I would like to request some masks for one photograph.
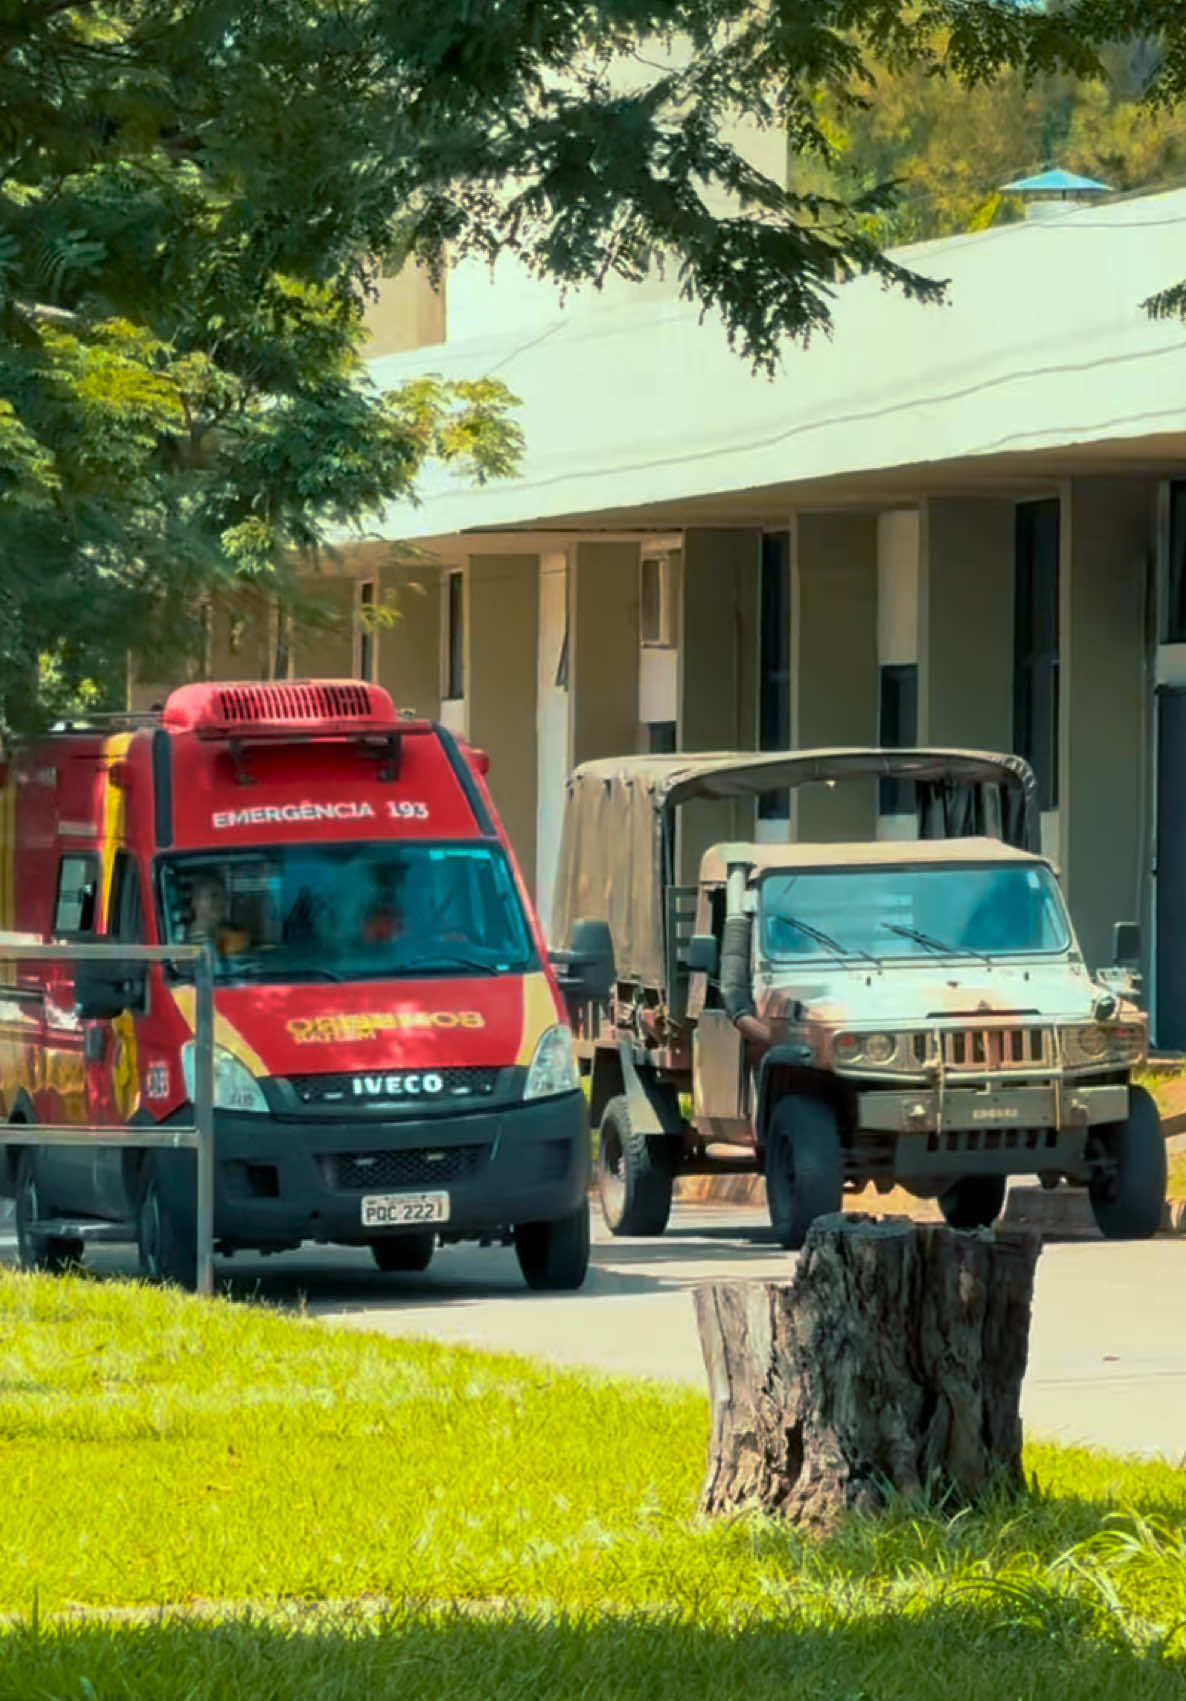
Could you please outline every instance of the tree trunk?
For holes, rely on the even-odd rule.
[[[855,1216],[823,1217],[814,1225],[790,1282],[733,1281],[707,1284],[695,1291],[696,1310],[712,1400],[711,1454],[700,1509],[713,1515],[749,1505],[810,1528],[827,1530],[847,1511],[878,1512],[892,1493],[966,1506],[994,1482],[1022,1486],[1019,1393],[1026,1363],[1033,1279],[1041,1239],[1030,1230],[959,1233],[950,1228]]]

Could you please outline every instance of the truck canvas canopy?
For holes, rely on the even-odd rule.
[[[675,883],[675,828],[677,808],[689,801],[745,799],[810,783],[891,778],[914,783],[920,839],[990,836],[1022,849],[1038,850],[1040,825],[1035,778],[1028,764],[1016,755],[941,749],[900,750],[848,748],[773,753],[727,752],[605,758],[581,765],[568,780],[552,915],[555,942],[567,943],[578,920],[604,921],[612,932],[617,978],[661,987],[666,979],[665,894]]]

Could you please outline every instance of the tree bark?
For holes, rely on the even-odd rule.
[[[791,1281],[706,1283],[694,1296],[710,1387],[713,1435],[700,1509],[714,1515],[750,1505],[808,1528],[825,1531],[847,1512],[878,1513],[893,1494],[969,1505],[993,1483],[1022,1486],[1020,1388],[1026,1365],[1033,1279],[1041,1238],[1030,1230],[960,1233],[945,1227],[837,1214],[814,1223]]]

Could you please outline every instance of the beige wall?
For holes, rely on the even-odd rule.
[[[757,746],[758,583],[761,542],[760,531],[690,529],[685,533],[680,621],[678,749],[683,750],[748,750]],[[724,839],[754,837],[754,804],[740,803],[692,803],[681,810],[680,861],[685,882],[697,880],[700,857],[708,846]]]
[[[1011,500],[931,500],[923,504],[920,535],[919,732],[922,743],[1007,751],[1013,745],[1013,690],[1015,506]]]
[[[639,619],[639,547],[636,543],[587,541],[576,545],[569,577],[569,614],[570,768],[597,757],[635,752],[638,739]]]
[[[488,782],[528,884],[535,886],[537,804],[536,709],[539,619],[538,555],[470,555],[466,583],[466,672],[469,739],[489,754],[491,766]]]
[[[1147,561],[1154,534],[1155,485],[1138,481],[1095,479],[1069,482],[1062,493],[1060,645],[1060,806],[1065,890],[1089,966],[1098,967],[1111,961],[1111,923],[1144,915],[1147,857],[1141,826],[1151,810],[1147,719],[1146,624]]]
[[[446,287],[444,278],[439,291],[433,290],[425,273],[415,265],[407,265],[397,276],[379,280],[378,299],[369,305],[365,318],[368,341],[364,352],[367,359],[444,343],[446,335]]]
[[[797,515],[792,536],[792,743],[801,748],[875,744],[877,733],[878,632],[877,627],[878,577],[877,520],[875,515],[838,513]],[[876,831],[876,797],[874,785],[845,783],[832,790],[817,786],[799,788],[793,800],[793,835],[804,842],[874,838]]]
[[[324,628],[295,619],[291,639],[292,672],[296,678],[337,678],[353,676],[355,668],[354,627],[355,577],[327,573],[302,580],[302,595],[324,613],[333,617],[333,624]]]

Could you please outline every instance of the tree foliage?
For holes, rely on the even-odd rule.
[[[520,447],[509,395],[492,379],[450,385],[429,378],[385,396],[369,387],[360,359],[365,308],[379,275],[412,260],[438,273],[447,256],[515,254],[529,269],[570,285],[672,267],[687,298],[719,314],[743,358],[771,370],[788,340],[828,331],[834,290],[862,271],[925,301],[943,287],[886,257],[874,216],[889,203],[875,180],[828,190],[764,177],[729,139],[738,119],[784,130],[794,157],[831,165],[837,125],[869,96],[873,66],[946,74],[975,90],[1002,68],[1021,80],[1097,68],[1092,42],[1122,33],[1104,0],[1053,13],[986,0],[580,0],[0,0],[0,718],[19,725],[45,713],[87,679],[110,680],[129,645],[149,654],[160,678],[192,639],[195,601],[213,584],[279,578],[289,558],[317,552],[331,523],[361,524],[392,497],[413,495],[425,459],[443,455],[481,479],[510,471]],[[1164,61],[1161,87],[1175,96],[1186,56]],[[1150,34],[1149,9],[1132,7],[1131,28]],[[1164,7],[1153,34],[1178,27]]]
[[[979,228],[1022,216],[1020,199],[1001,192],[1003,184],[1054,164],[1101,181],[1117,191],[1148,189],[1180,181],[1186,173],[1186,132],[1176,111],[1153,105],[1146,96],[1160,57],[1149,42],[1100,50],[1100,75],[1089,80],[1062,74],[1030,78],[1015,68],[970,88],[919,63],[901,66],[874,65],[864,104],[827,104],[835,155],[828,163],[817,159],[800,168],[803,179],[833,193],[855,193],[892,180],[900,186],[891,204],[875,217],[875,232],[880,242],[901,244]],[[934,42],[935,59],[941,58],[941,41]]]

